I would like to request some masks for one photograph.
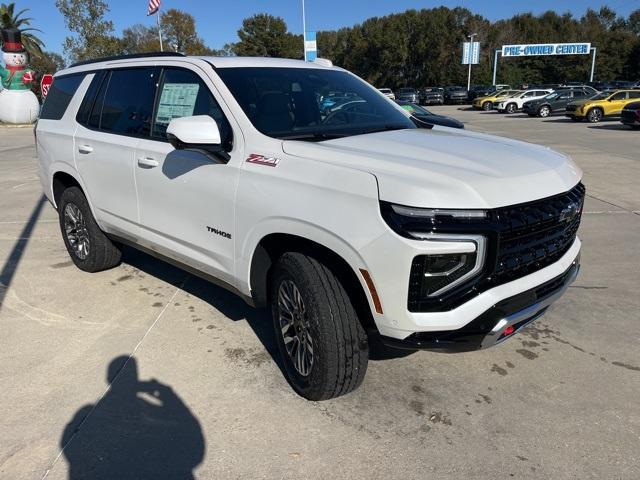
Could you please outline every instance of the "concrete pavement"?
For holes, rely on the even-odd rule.
[[[275,346],[267,313],[251,309],[229,293],[139,252],[127,249],[122,266],[97,274],[82,273],[72,265],[60,237],[56,213],[41,197],[31,130],[0,130],[0,479],[148,478],[255,479],[291,478],[450,479],[473,478],[640,479],[640,297],[637,293],[640,265],[640,190],[640,132],[629,131],[610,121],[597,126],[567,122],[560,116],[542,120],[440,107],[430,109],[465,121],[468,128],[536,142],[569,153],[584,170],[588,196],[580,234],[583,241],[582,272],[577,282],[548,314],[509,342],[491,350],[457,355],[422,352],[401,356],[376,348],[363,386],[352,394],[329,402],[309,403],[296,396],[288,386],[272,356]]]

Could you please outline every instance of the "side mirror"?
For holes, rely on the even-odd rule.
[[[167,139],[176,150],[192,150],[199,151],[208,156],[213,156],[217,160],[227,163],[230,158],[229,154],[222,148],[222,144],[219,128],[215,120],[209,116],[205,115],[182,117],[172,119],[169,124],[166,131]]]

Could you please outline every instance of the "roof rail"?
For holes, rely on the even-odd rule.
[[[107,61],[123,60],[130,59],[140,58],[159,57],[184,57],[185,55],[181,53],[175,52],[148,52],[144,53],[121,55],[113,56],[94,59],[77,62],[69,66],[69,68],[96,63]]]

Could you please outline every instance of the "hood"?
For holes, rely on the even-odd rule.
[[[410,206],[437,208],[493,208],[536,200],[567,191],[577,184],[582,175],[580,169],[567,157],[548,148],[508,139],[462,130],[435,126],[433,129],[411,129],[360,135],[315,143],[296,141],[283,141],[283,151],[287,154],[348,167],[371,173],[377,178],[380,200]]]

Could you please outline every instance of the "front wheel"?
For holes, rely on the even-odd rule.
[[[549,107],[547,106],[543,106],[539,109],[538,114],[539,116],[543,118],[544,118],[548,117],[551,112]]]
[[[506,112],[510,114],[515,113],[517,109],[517,107],[515,103],[509,103],[506,108]]]
[[[272,275],[270,296],[275,334],[287,379],[296,392],[307,399],[315,401],[338,397],[356,389],[364,379],[368,361],[368,344],[367,337],[349,297],[339,280],[326,266],[311,257],[298,253],[285,253],[276,264]]]
[[[484,111],[488,111],[492,110],[493,106],[493,103],[489,101],[482,103],[482,108]]]

